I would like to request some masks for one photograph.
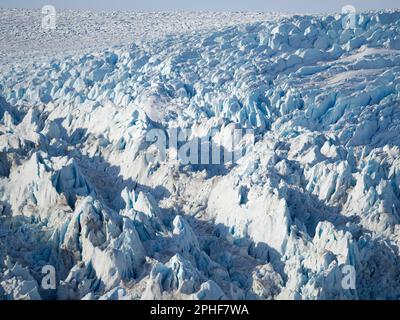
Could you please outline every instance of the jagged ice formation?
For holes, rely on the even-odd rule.
[[[0,299],[390,299],[400,299],[400,11],[358,13],[356,28],[343,28],[343,16],[275,16],[269,20],[256,16],[231,24],[189,29],[178,34],[164,34],[154,39],[136,39],[134,43],[62,57],[47,57],[22,63],[3,57],[0,74]],[[212,130],[225,131],[239,128],[255,130],[255,145],[236,165],[181,165],[178,160],[151,162],[145,155],[155,147],[146,141],[146,134],[154,128],[165,130],[176,127],[193,128],[190,139],[207,135]],[[46,265],[54,265],[57,277],[57,288],[49,291],[41,288],[42,268]],[[343,289],[343,266],[352,266],[356,272],[356,289]]]

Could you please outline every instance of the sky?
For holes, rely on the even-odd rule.
[[[346,5],[352,5],[359,11],[375,9],[396,8],[400,8],[400,0],[294,0],[111,0],[11,0],[0,0],[0,7],[7,8],[40,8],[47,4],[51,4],[57,9],[80,9],[103,10],[120,10],[143,11],[163,11],[186,10],[234,11],[280,11],[285,12],[308,13],[340,12],[342,7]]]

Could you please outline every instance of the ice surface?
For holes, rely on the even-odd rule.
[[[53,35],[22,26],[25,20],[33,21],[41,15],[35,11],[1,9],[2,25],[0,82],[0,299],[396,299],[400,298],[400,250],[400,13],[396,11],[362,13],[358,15],[356,29],[343,29],[341,16],[314,16],[225,13],[155,13],[151,14],[60,12],[60,26]],[[217,130],[222,145],[222,135],[235,129],[253,129],[256,144],[234,165],[186,165],[173,158],[162,161],[150,161],[147,155],[155,150],[145,137],[153,128],[165,132],[175,128],[191,128],[189,142]],[[53,265],[56,271],[57,289],[48,291],[41,286],[44,265]],[[349,266],[355,270],[355,288],[343,287],[344,270]],[[105,27],[94,32],[95,25]]]

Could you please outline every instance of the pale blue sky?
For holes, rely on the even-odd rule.
[[[340,12],[342,7],[349,4],[354,6],[359,11],[374,9],[395,8],[400,8],[400,0],[318,0],[225,0],[132,0],[0,0],[0,7],[17,8],[40,8],[46,4],[51,4],[60,9],[82,9],[105,10],[125,10],[148,11],[190,10],[242,11],[286,11],[303,13],[308,12]]]

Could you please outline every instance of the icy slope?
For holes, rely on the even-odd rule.
[[[263,21],[236,23],[135,42],[130,45],[31,64],[9,62],[1,67],[0,152],[0,190],[2,214],[0,220],[0,297],[6,299],[37,298],[80,299],[348,299],[400,298],[400,137],[400,12],[361,13],[355,29],[343,29],[341,16],[295,16]],[[187,164],[170,157],[165,161],[150,161],[148,155],[156,149],[146,138],[154,129],[166,131],[175,128],[192,129],[186,140],[191,141],[215,131],[221,134],[237,128],[254,130],[255,144],[235,165]],[[46,265],[54,265],[57,277],[56,290],[45,290],[41,285],[41,268]],[[344,271],[354,268],[356,280],[355,289],[343,286]],[[204,16],[193,13],[194,19],[201,20]]]

